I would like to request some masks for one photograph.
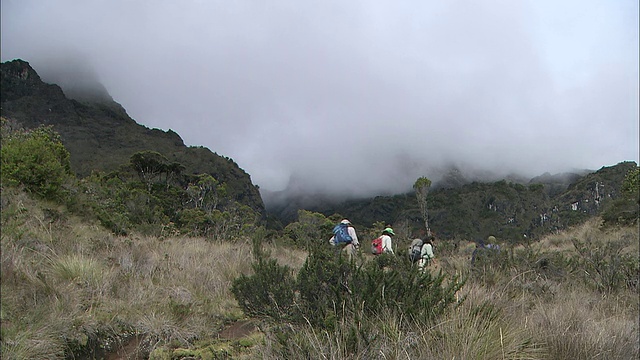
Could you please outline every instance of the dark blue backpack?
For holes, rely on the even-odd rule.
[[[353,239],[352,238],[348,233],[348,226],[349,225],[340,223],[341,224],[336,225],[333,230],[334,236],[334,241],[336,244],[339,243],[351,243]]]

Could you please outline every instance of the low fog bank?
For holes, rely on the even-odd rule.
[[[322,178],[313,178],[302,176],[291,176],[288,186],[284,189],[277,191],[261,188],[261,195],[268,211],[281,211],[285,207],[298,208],[311,208],[321,205],[328,205],[337,204],[347,200],[353,200],[373,198],[379,196],[391,196],[412,193],[415,180],[424,175],[432,181],[431,190],[457,187],[474,182],[493,182],[503,180],[523,184],[539,181],[548,181],[552,178],[564,182],[595,171],[590,169],[568,168],[562,171],[552,173],[548,172],[514,171],[503,169],[492,169],[476,167],[472,164],[456,163],[440,164],[436,166],[427,166],[423,164],[414,163],[412,167],[403,168],[397,164],[385,164],[383,172],[377,170],[370,173],[355,172],[353,181],[344,181],[340,184],[336,181],[322,183]],[[339,184],[332,187],[327,184]],[[336,177],[340,176],[339,172]]]

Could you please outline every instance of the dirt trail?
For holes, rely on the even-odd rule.
[[[254,321],[250,320],[243,320],[241,321],[237,321],[229,325],[222,330],[219,335],[222,338],[229,340],[236,340],[247,336],[256,331],[257,327]]]

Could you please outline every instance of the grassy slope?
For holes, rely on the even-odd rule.
[[[4,188],[2,195],[2,298],[1,304],[2,336],[2,358],[62,358],[71,345],[77,356],[87,344],[90,349],[142,334],[140,346],[147,351],[168,345],[172,348],[198,348],[202,359],[220,348],[237,358],[282,358],[283,351],[278,345],[277,334],[267,325],[247,340],[230,342],[216,339],[225,324],[244,317],[229,291],[232,280],[242,273],[250,273],[251,249],[248,243],[210,242],[200,238],[177,238],[115,237],[97,225],[83,222],[66,213],[63,208],[33,200],[20,191]],[[432,268],[466,276],[469,280],[459,295],[467,300],[436,324],[416,324],[406,328],[406,321],[383,313],[380,318],[356,324],[347,321],[333,333],[305,327],[296,329],[287,354],[290,358],[305,358],[310,351],[319,358],[362,358],[373,350],[347,346],[354,326],[377,338],[374,351],[379,356],[392,359],[443,358],[635,359],[639,356],[637,287],[602,295],[580,274],[568,272],[571,264],[557,260],[576,252],[571,239],[622,243],[620,252],[638,258],[638,228],[601,231],[595,221],[565,232],[549,236],[527,248],[505,249],[506,262],[471,268],[469,260],[473,246],[463,241],[458,248],[439,252],[437,265]],[[271,254],[282,263],[298,269],[304,260],[304,253],[275,246]],[[185,350],[173,350],[174,357],[180,351],[186,356],[195,354]],[[155,351],[158,359],[171,353]]]

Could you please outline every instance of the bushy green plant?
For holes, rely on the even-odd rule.
[[[3,119],[3,131],[0,151],[2,184],[12,186],[21,185],[30,192],[47,199],[62,199],[62,185],[71,176],[70,169],[70,155],[62,143],[59,135],[49,126],[44,126],[31,130],[16,130],[5,134],[4,122],[8,120]]]
[[[447,280],[443,273],[420,272],[407,258],[384,254],[356,269],[351,280],[354,294],[350,298],[354,310],[359,307],[372,316],[385,309],[412,318],[431,320],[442,314],[446,309],[456,301],[455,294],[463,286],[464,281],[454,276]]]
[[[316,244],[328,234],[330,234],[331,229],[334,224],[331,220],[327,218],[322,214],[305,210],[298,210],[298,220],[289,224],[285,227],[284,232],[292,241],[293,245],[309,250],[312,245]]]
[[[348,262],[345,257],[337,255],[329,246],[324,244],[313,248],[298,274],[296,284],[296,289],[299,293],[298,320],[306,319],[315,325],[322,325],[329,328],[333,328],[338,318],[342,316],[345,309],[343,305],[349,295],[353,293],[352,284],[348,283],[355,266]]]
[[[275,259],[259,258],[252,266],[254,274],[248,276],[244,274],[234,280],[232,285],[231,290],[244,312],[249,316],[264,317],[280,320],[288,319],[292,309],[294,296],[294,282],[290,267],[279,265]]]
[[[431,320],[442,314],[451,304],[455,303],[455,293],[465,284],[456,277],[446,280],[442,273],[433,275],[429,272],[420,272],[406,259],[387,254],[379,256],[363,265],[358,265],[358,261],[349,261],[339,251],[335,252],[330,246],[324,244],[313,248],[297,276],[295,283],[290,283],[285,270],[270,260],[260,259],[254,265],[255,275],[243,276],[235,281],[233,291],[237,300],[249,314],[256,314],[277,318],[282,318],[281,310],[273,311],[274,305],[269,297],[280,296],[297,294],[294,305],[293,299],[289,300],[279,298],[278,309],[289,306],[292,312],[291,321],[310,324],[321,328],[332,329],[342,320],[356,314],[362,314],[368,317],[375,317],[382,311],[389,311],[413,318]]]

